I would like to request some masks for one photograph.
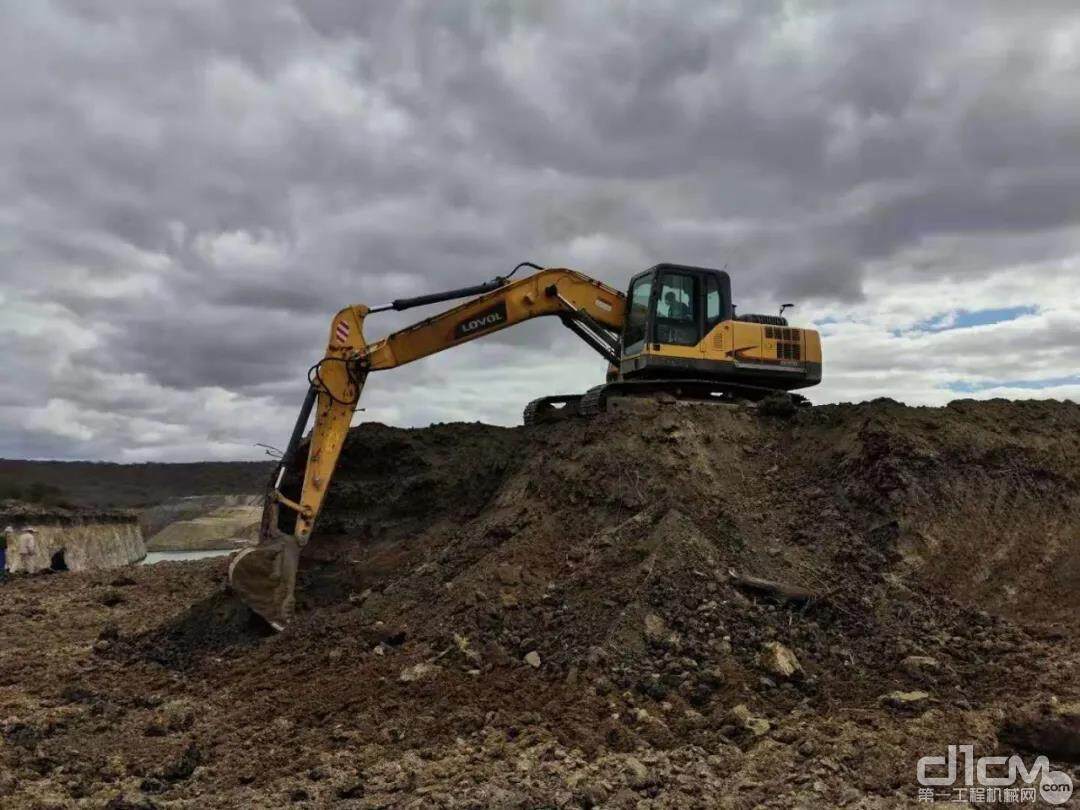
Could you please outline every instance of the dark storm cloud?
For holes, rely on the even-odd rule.
[[[204,389],[219,388],[251,401],[291,403],[324,339],[330,313],[349,303],[372,303],[489,278],[523,259],[577,266],[620,288],[630,272],[661,260],[730,267],[740,300],[860,301],[870,274],[945,273],[980,279],[1009,263],[1074,256],[1080,209],[1080,18],[1071,4],[899,3],[361,3],[327,0],[85,4],[73,1],[2,4],[0,171],[0,298],[14,315],[20,357],[45,352],[21,394],[0,397],[19,440],[4,438],[0,445],[55,453],[49,426],[71,413],[85,430],[70,430],[75,455],[178,446],[170,428],[141,444],[138,430],[103,438],[114,414],[178,425]],[[555,325],[504,332],[492,339],[537,358],[584,352]],[[439,375],[428,366],[383,384],[403,389]],[[413,318],[391,314],[372,324],[372,338]],[[9,356],[3,371],[23,375],[28,363]],[[206,419],[233,419],[232,403]],[[51,402],[47,416],[30,413],[34,403]]]

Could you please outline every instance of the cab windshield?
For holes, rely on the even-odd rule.
[[[696,276],[686,273],[660,273],[659,279],[660,289],[656,301],[656,342],[681,345],[695,345],[700,339],[696,302],[698,301],[697,287],[699,282]]]

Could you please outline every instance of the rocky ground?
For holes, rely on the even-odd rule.
[[[55,574],[0,584],[0,805],[15,807],[822,807],[889,807],[917,803],[916,760],[958,742],[973,744],[978,755],[1040,752],[1080,784],[1080,407],[1067,403],[960,402],[935,410],[880,401],[768,416],[752,408],[651,402],[591,420],[517,429],[455,424],[410,431],[367,425],[352,431],[318,536],[305,553],[298,618],[282,635],[268,634],[222,591],[226,561],[164,564],[111,574]]]

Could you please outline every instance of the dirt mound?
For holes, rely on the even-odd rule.
[[[455,424],[410,431],[366,424],[351,433],[319,527],[302,563],[298,619],[282,635],[264,636],[220,594],[221,561],[138,570],[125,587],[68,575],[4,586],[17,618],[0,629],[1,646],[23,656],[0,664],[8,795],[27,800],[166,802],[184,799],[211,806],[343,803],[347,806],[783,806],[915,801],[915,760],[963,740],[986,754],[1013,750],[1009,741],[1034,739],[1018,716],[1050,717],[1080,699],[1078,617],[1080,408],[1070,403],[959,402],[938,410],[880,401],[765,416],[751,408],[648,402],[591,420],[517,429]],[[31,644],[34,625],[77,604],[80,619]]]

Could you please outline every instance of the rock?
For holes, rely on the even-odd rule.
[[[786,393],[779,392],[770,395],[761,400],[757,405],[757,410],[760,414],[782,418],[793,418],[797,412],[797,408],[793,399],[790,395]]]
[[[846,806],[859,800],[863,795],[860,790],[852,786],[846,786],[841,792],[840,798],[837,803],[841,806]]]
[[[800,734],[799,730],[791,726],[782,726],[773,733],[773,739],[786,744],[794,744],[799,738]]]
[[[522,566],[513,564],[502,564],[497,567],[496,572],[497,579],[503,584],[512,586],[521,583],[522,579]]]
[[[163,704],[157,711],[148,723],[144,730],[145,737],[164,737],[171,733],[190,729],[194,723],[196,713],[193,705],[186,700],[178,699]]]
[[[438,665],[422,662],[403,669],[399,676],[399,681],[405,683],[420,682],[430,680],[437,676],[440,673],[441,669]]]
[[[181,731],[188,730],[193,726],[196,714],[195,707],[188,700],[178,699],[163,704],[159,710],[158,716],[162,724],[170,731]]]
[[[643,781],[648,778],[649,772],[645,765],[638,759],[632,756],[628,756],[624,761],[625,768],[633,781]]]
[[[519,605],[519,598],[515,592],[507,590],[500,593],[500,602],[503,608],[510,609],[516,609]]]
[[[458,634],[454,634],[453,638],[455,645],[460,653],[467,661],[475,666],[481,665],[483,659],[480,653],[472,648],[468,638]]]
[[[894,691],[884,695],[879,698],[880,702],[886,705],[894,708],[911,710],[924,708],[927,704],[930,698],[929,693],[919,690],[913,691]]]
[[[413,570],[413,576],[431,576],[436,575],[439,569],[437,563],[433,562],[427,562],[420,565]]]
[[[702,671],[700,675],[700,681],[706,686],[713,689],[718,688],[725,682],[725,676],[723,670],[717,667],[711,667]]]
[[[775,676],[786,680],[801,676],[803,672],[803,668],[794,653],[788,648],[778,642],[765,643],[759,656],[759,664],[767,671]]]
[[[665,622],[660,616],[651,613],[644,616],[644,631],[646,639],[650,642],[656,644],[663,644],[668,638],[670,633]]]
[[[161,772],[161,778],[168,782],[176,782],[185,780],[191,776],[203,760],[203,755],[199,748],[192,741],[178,758],[168,763]]]
[[[902,660],[900,666],[903,671],[912,677],[921,680],[926,680],[935,675],[941,673],[941,665],[939,661],[933,657],[920,655],[909,655]]]
[[[534,669],[538,669],[541,665],[541,656],[534,650],[524,656],[524,662]]]
[[[330,663],[336,663],[342,660],[344,652],[340,647],[335,647],[328,652],[327,658]]]
[[[819,599],[817,594],[801,586],[740,574],[733,570],[729,570],[728,574],[732,583],[738,588],[749,592],[757,596],[764,596],[777,603],[808,604]]]
[[[738,728],[745,730],[755,737],[759,737],[769,732],[771,725],[768,720],[752,716],[748,708],[743,704],[739,704],[732,708],[728,714],[728,720]]]

